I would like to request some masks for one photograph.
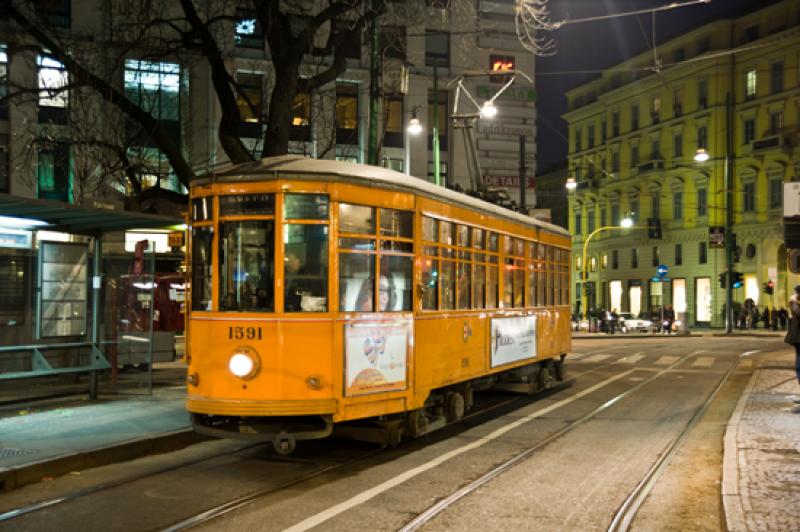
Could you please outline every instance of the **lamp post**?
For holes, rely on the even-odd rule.
[[[584,241],[583,245],[582,258],[581,285],[583,289],[583,296],[586,297],[586,283],[588,282],[587,261],[588,244],[593,237],[601,232],[605,231],[625,229],[633,228],[633,221],[629,216],[620,221],[620,226],[604,226],[596,229],[589,234]],[[583,307],[583,318],[586,319],[588,307],[588,297],[587,300]]]

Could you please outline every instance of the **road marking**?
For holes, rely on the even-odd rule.
[[[308,530],[389,490],[421,474],[442,464],[450,459],[477,448],[496,439],[510,431],[535,419],[545,415],[565,405],[575,401],[633,373],[638,370],[632,369],[601,382],[566,399],[562,400],[501,427],[469,444],[452,450],[438,457],[388,480],[354,496],[347,500],[308,518],[286,529],[285,532],[299,532]]]
[[[715,357],[699,357],[692,363],[692,367],[696,367],[709,368],[713,365],[715,361]]]
[[[581,361],[586,362],[600,362],[607,359],[611,357],[612,355],[601,354],[597,354],[586,358]]]
[[[661,365],[668,366],[672,364],[680,358],[679,356],[665,355],[659,358],[655,363],[657,365]]]
[[[640,352],[621,358],[618,363],[631,364],[637,363],[640,360],[645,357],[644,353]]]

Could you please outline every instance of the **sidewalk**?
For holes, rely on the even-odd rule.
[[[611,339],[644,338],[662,339],[669,338],[702,337],[717,336],[728,336],[722,328],[704,328],[700,329],[691,329],[685,332],[674,333],[667,335],[659,333],[643,333],[635,332],[608,334],[604,332],[593,333],[582,331],[573,331],[571,335],[573,339],[593,338],[594,339],[606,338]],[[763,329],[734,329],[731,336],[750,336],[778,337],[783,338],[786,334],[786,330],[782,330],[775,331]]]
[[[724,441],[722,493],[728,531],[797,530],[800,522],[800,413],[793,412],[795,406],[791,399],[793,395],[800,396],[800,391],[794,371],[794,355],[787,350],[760,368],[754,373],[729,422]]]
[[[23,410],[17,415],[0,418],[0,491],[14,488],[78,470],[131,459],[151,453],[180,448],[203,439],[191,431],[190,418],[184,407],[185,391],[173,389],[156,389],[153,396],[116,396],[108,402],[92,402],[32,413]]]

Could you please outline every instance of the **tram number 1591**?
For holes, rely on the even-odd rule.
[[[229,327],[229,339],[234,339],[239,340],[246,339],[251,340],[262,339],[262,327],[238,327]]]

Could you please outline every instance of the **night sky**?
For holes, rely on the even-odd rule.
[[[555,163],[566,160],[567,142],[566,124],[560,116],[566,112],[566,91],[599,76],[599,72],[625,59],[651,49],[652,33],[652,15],[644,14],[606,20],[569,24],[549,34],[556,42],[557,52],[554,56],[537,58],[536,69],[536,81],[538,97],[538,172],[542,173]],[[771,3],[765,0],[713,0],[708,4],[698,4],[656,14],[656,42],[662,42],[685,31],[755,4],[761,6]],[[627,12],[667,5],[675,0],[549,0],[551,20],[576,19],[607,14]]]

